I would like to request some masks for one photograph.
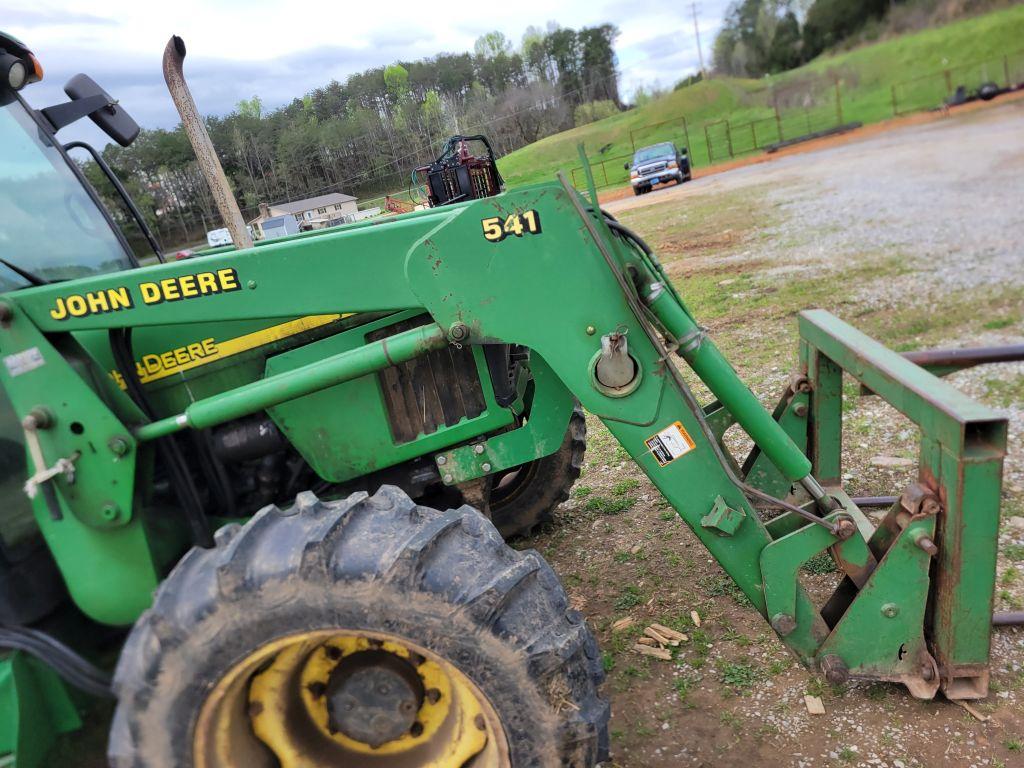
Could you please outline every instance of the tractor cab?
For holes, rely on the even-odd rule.
[[[21,98],[20,89],[42,78],[42,68],[37,59],[17,40],[0,32],[0,206],[4,212],[0,233],[0,291],[7,292],[25,287],[127,269],[137,265],[129,246],[75,163],[55,135],[58,130],[87,115],[118,142],[127,145],[138,135],[138,125],[88,76],[79,74],[70,80],[65,89],[72,100],[40,110],[33,109]]]

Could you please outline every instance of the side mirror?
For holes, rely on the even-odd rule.
[[[624,163],[624,169],[628,171],[629,169],[630,171],[630,163],[626,162],[628,163]]]
[[[71,78],[66,84],[64,89],[71,101],[45,108],[41,112],[53,127],[54,133],[86,116],[87,116],[112,139],[122,146],[129,147],[140,131],[140,127],[130,115],[101,87],[90,77],[81,73]]]
[[[122,146],[130,145],[140,132],[140,127],[132,117],[101,87],[89,76],[81,73],[71,78],[65,85],[64,91],[74,102],[94,96],[101,96],[107,101],[105,106],[88,114],[91,120],[112,139]]]

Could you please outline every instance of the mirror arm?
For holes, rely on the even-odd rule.
[[[104,108],[112,107],[114,103],[105,95],[95,95],[50,106],[38,111],[52,127],[55,133],[65,127]]]
[[[98,151],[88,143],[80,141],[73,141],[63,145],[65,152],[75,149],[82,149],[90,153],[94,161],[120,196],[126,207],[152,249],[160,263],[166,263],[165,258],[153,232],[123,184],[113,170]]]

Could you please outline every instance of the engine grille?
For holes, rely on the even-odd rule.
[[[435,432],[442,426],[452,426],[464,418],[475,418],[484,412],[486,403],[472,350],[468,345],[460,348],[450,346],[380,371],[378,377],[384,397],[392,437],[398,444],[410,442],[419,436]],[[433,322],[427,314],[382,328],[368,335],[367,340],[374,341]]]

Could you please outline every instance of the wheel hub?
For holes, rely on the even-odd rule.
[[[407,733],[417,736],[417,716],[424,698],[424,689],[418,674],[410,664],[394,654],[381,651],[363,651],[347,657],[332,671],[326,692],[329,729],[376,748]]]

